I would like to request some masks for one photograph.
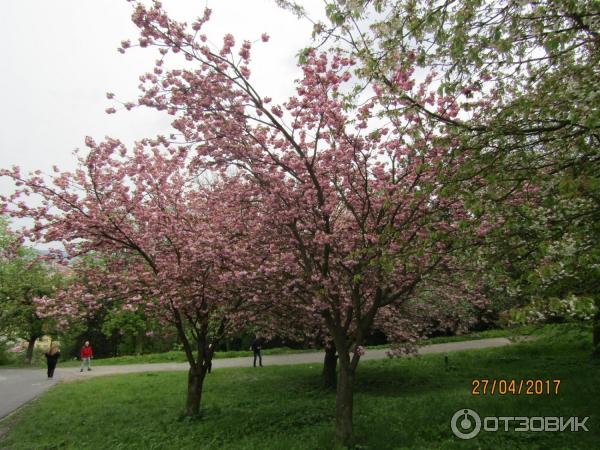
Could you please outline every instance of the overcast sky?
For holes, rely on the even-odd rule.
[[[0,17],[0,41],[3,45],[0,75],[0,167],[20,166],[24,172],[37,169],[49,173],[53,164],[70,171],[76,163],[71,151],[83,147],[84,136],[89,135],[99,141],[105,136],[116,137],[128,143],[140,138],[168,131],[169,118],[158,113],[142,109],[110,115],[103,111],[112,104],[105,96],[106,92],[114,92],[119,99],[132,100],[137,97],[138,76],[152,67],[157,53],[153,50],[136,48],[123,55],[115,51],[123,39],[137,40],[137,29],[130,21],[131,5],[124,0],[4,0]],[[293,80],[300,75],[296,65],[296,52],[310,41],[311,26],[276,6],[274,0],[163,0],[164,7],[176,18],[190,22],[201,14],[206,5],[213,10],[212,18],[205,28],[210,40],[220,45],[224,33],[231,32],[241,44],[242,39],[258,40],[264,31],[272,37],[268,43],[255,43],[253,53],[252,78],[260,93],[282,100],[293,92]],[[303,0],[312,17],[320,15],[321,0]],[[12,190],[11,182],[0,178],[0,193],[5,194]]]

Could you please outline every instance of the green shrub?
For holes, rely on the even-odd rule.
[[[6,342],[2,340],[0,340],[0,365],[6,365],[10,363],[10,358],[7,350]]]
[[[540,323],[558,323],[576,321],[588,321],[593,319],[596,309],[593,298],[571,294],[563,298],[552,297],[548,298],[538,298],[533,300],[529,305],[509,310],[501,316],[500,323],[504,326],[510,326]]]

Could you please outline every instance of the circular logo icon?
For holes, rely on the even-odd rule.
[[[481,429],[481,418],[476,412],[470,409],[461,409],[456,411],[451,420],[451,427],[454,435],[461,439],[471,439],[478,435]]]

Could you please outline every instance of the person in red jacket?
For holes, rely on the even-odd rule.
[[[87,370],[91,372],[91,360],[93,356],[93,351],[91,346],[90,345],[89,341],[86,341],[84,346],[81,349],[80,353],[80,357],[82,361],[80,372],[83,372],[84,366],[87,366]]]

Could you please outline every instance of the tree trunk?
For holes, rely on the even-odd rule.
[[[26,362],[29,364],[33,363],[32,362],[33,352],[35,343],[37,339],[37,337],[31,337],[28,341],[28,345],[26,353]]]
[[[139,331],[135,337],[135,351],[137,355],[141,355],[143,351],[143,347],[144,333],[143,331]]]
[[[114,357],[118,357],[118,348],[120,341],[120,340],[118,332],[114,331],[111,337],[111,341],[112,353]]]
[[[336,394],[336,447],[350,447],[352,444],[353,430],[353,399],[354,371],[348,365],[341,362]]]
[[[595,302],[596,304],[596,312],[593,321],[593,357],[600,358],[600,296],[596,298]]]
[[[335,388],[337,379],[337,361],[336,348],[333,343],[326,346],[325,349],[325,353],[323,371],[322,373],[324,386],[326,388]]]
[[[190,367],[188,374],[188,385],[185,415],[187,417],[198,417],[200,414],[200,406],[202,395],[203,382],[205,377],[206,371],[203,367],[200,368]]]

